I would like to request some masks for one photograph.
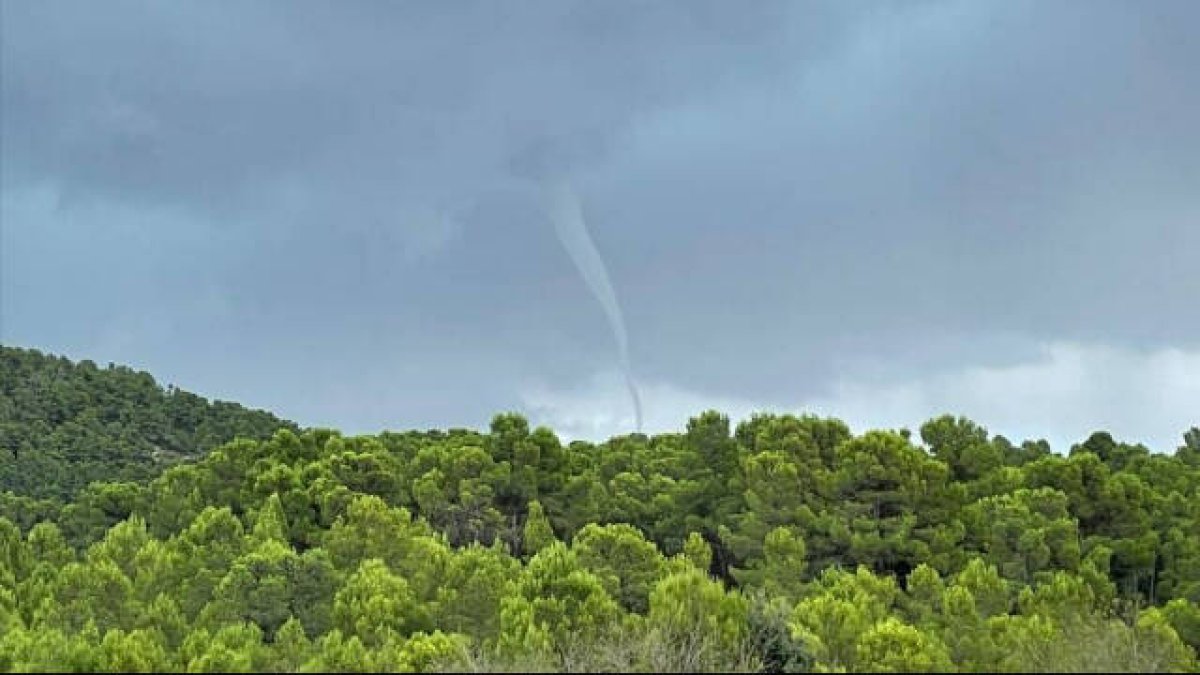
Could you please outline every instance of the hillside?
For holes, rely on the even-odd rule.
[[[1098,432],[1061,457],[1039,443],[1014,444],[963,418],[940,417],[921,426],[918,439],[893,430],[854,434],[838,419],[761,414],[732,428],[727,416],[706,411],[677,433],[562,444],[550,429],[532,428],[519,414],[498,415],[487,433],[459,430],[345,437],[331,430],[279,430],[266,440],[238,439],[146,481],[93,484],[64,506],[41,513],[0,508],[0,670],[147,671],[647,671],[741,670],[762,672],[853,671],[1195,671],[1200,631],[1200,431],[1192,430],[1174,455],[1157,455]],[[168,421],[172,394],[156,393],[150,377],[118,369],[100,371],[10,349],[13,359],[87,370],[86,383],[107,372]],[[129,425],[161,443],[172,425]],[[117,407],[136,417],[137,403]],[[63,402],[45,410],[80,408]],[[148,474],[162,464],[141,462]]]
[[[213,401],[173,387],[162,388],[150,374],[115,365],[102,368],[88,360],[77,362],[28,349],[0,346],[0,490],[35,498],[68,498],[92,481],[139,481],[151,478],[173,463],[198,457],[210,449],[238,437],[265,439],[281,427],[296,429],[295,425],[262,411],[250,410],[231,402]]]

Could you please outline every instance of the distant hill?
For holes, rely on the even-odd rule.
[[[237,437],[265,439],[282,426],[296,431],[296,425],[264,411],[252,410],[232,402],[211,401],[173,386],[162,388],[150,374],[122,366],[99,367],[90,360],[76,362],[35,350],[0,346],[0,490],[30,497],[68,499],[92,481],[131,481],[149,479],[176,462],[196,458],[213,448]]]

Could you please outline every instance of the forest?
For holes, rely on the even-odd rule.
[[[1070,448],[1052,448],[1043,441],[1011,441],[966,418],[946,415],[909,429],[852,431],[843,421],[809,415],[759,414],[736,424],[716,410],[697,414],[678,433],[624,435],[601,443],[565,442],[515,412],[495,415],[488,430],[450,429],[349,436],[327,429],[304,429],[266,414],[161,387],[145,374],[5,347],[0,404],[0,671],[379,672],[497,671],[980,672],[1011,671],[1200,672],[1200,428],[1185,432],[1178,448],[1152,450],[1099,431]]]
[[[209,400],[174,387],[161,388],[150,374],[111,364],[105,369],[88,360],[77,363],[34,350],[0,346],[0,490],[33,497],[68,499],[93,481],[125,481],[150,479],[171,463],[196,458],[212,448],[238,437],[268,439],[277,429],[297,427],[266,412],[249,410],[235,403]]]

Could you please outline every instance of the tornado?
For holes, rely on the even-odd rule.
[[[569,184],[562,180],[546,183],[544,187],[545,205],[558,237],[580,275],[605,314],[618,351],[619,360],[635,415],[637,433],[642,433],[643,419],[642,404],[630,362],[627,332],[623,314],[604,262],[587,229],[578,197]]]

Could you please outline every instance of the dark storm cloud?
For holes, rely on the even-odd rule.
[[[633,252],[616,276],[639,288],[656,288],[657,306],[642,305],[629,320],[642,327],[642,341],[663,339],[661,353],[679,356],[666,370],[696,377],[704,369],[685,365],[694,355],[665,345],[700,340],[718,352],[707,367],[719,371],[707,385],[742,376],[748,383],[770,381],[780,365],[838,368],[845,354],[871,354],[918,367],[1027,358],[1029,344],[1048,338],[1098,340],[1143,346],[1195,345],[1200,319],[1188,309],[1200,297],[1200,275],[1189,273],[1190,259],[1200,243],[1195,186],[1200,185],[1200,79],[1187,64],[1200,62],[1200,49],[1187,39],[1186,17],[1163,9],[1147,13],[1132,5],[931,6],[890,21],[868,24],[834,62],[817,66],[806,78],[727,103],[699,104],[657,115],[610,180],[612,221],[628,224],[632,233],[614,248]],[[653,222],[686,223],[686,229],[657,229],[657,251],[638,260],[637,243]],[[750,347],[757,359],[741,359],[736,355]]]
[[[209,4],[120,3],[105,8],[79,3],[15,5],[6,9],[6,121],[10,140],[6,158],[16,174],[50,175],[67,191],[118,193],[128,198],[178,200],[211,208],[268,204],[294,181],[336,203],[333,211],[392,204],[399,193],[472,193],[497,179],[497,172],[548,162],[572,164],[595,155],[635,111],[767,78],[798,43],[808,52],[836,36],[842,12],[820,8],[796,30],[786,30],[787,5],[763,2],[733,13],[713,3],[602,4],[598,3],[447,4],[437,3],[305,3],[245,4],[234,11]]]
[[[540,176],[563,172],[573,177],[626,311],[635,365],[647,378],[701,392],[773,402],[821,394],[839,373],[870,372],[890,380],[970,364],[1021,363],[1047,341],[1076,340],[1139,349],[1197,346],[1200,276],[1194,273],[1200,177],[1200,47],[1188,34],[1200,16],[1195,3],[593,3],[42,3],[2,4],[3,339],[146,365],[183,384],[269,406],[308,420],[365,429],[383,425],[480,423],[495,409],[518,406],[525,381],[579,382],[616,361],[603,321],[530,194]]]

